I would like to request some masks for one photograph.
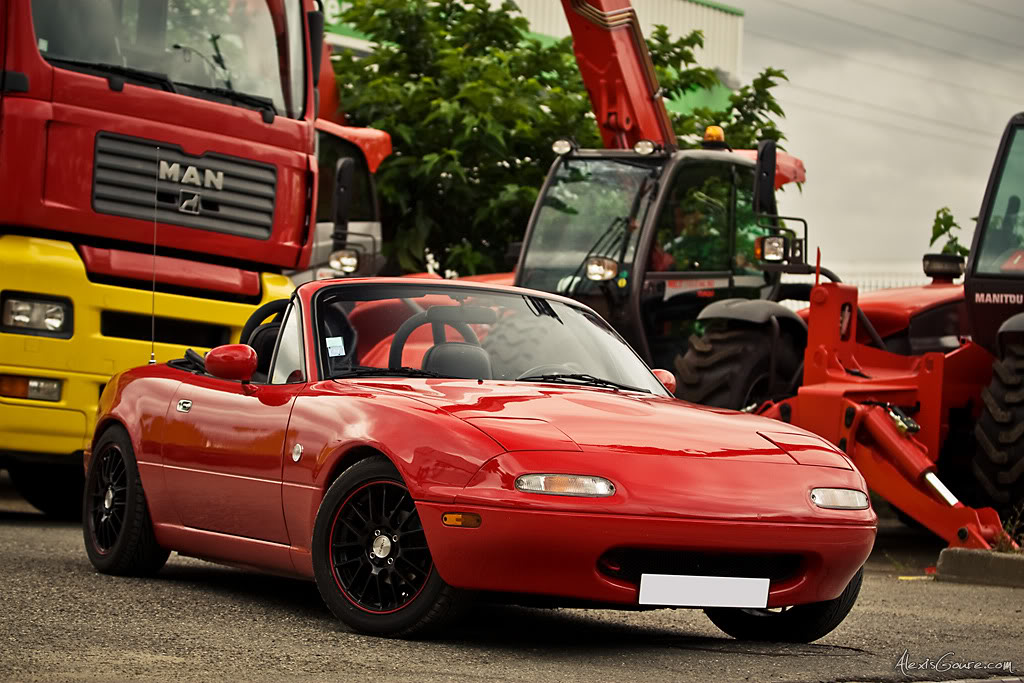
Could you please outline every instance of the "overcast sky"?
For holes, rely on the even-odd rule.
[[[811,246],[821,246],[823,262],[883,267],[888,263],[917,263],[926,249],[936,208],[948,205],[967,233],[960,241],[968,244],[1001,133],[1010,116],[1024,109],[1024,3],[1019,0],[727,0],[745,11],[742,79],[747,82],[766,65],[784,69],[791,81],[775,91],[787,115],[782,124],[787,150],[805,160],[808,176],[802,195],[790,189],[781,198],[782,211],[810,219]]]

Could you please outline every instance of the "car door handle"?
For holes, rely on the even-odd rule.
[[[183,413],[188,413],[194,403],[190,400],[182,399],[177,402],[177,411]]]

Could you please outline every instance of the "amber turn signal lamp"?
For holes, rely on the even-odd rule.
[[[457,513],[451,512],[443,514],[442,518],[442,522],[445,526],[469,528],[477,528],[481,526],[482,519],[480,515],[473,513]]]
[[[0,396],[19,398],[28,398],[28,377],[17,376],[13,375],[0,375]]]

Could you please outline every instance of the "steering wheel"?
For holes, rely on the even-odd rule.
[[[262,305],[254,311],[246,322],[241,332],[239,343],[243,344],[247,344],[253,332],[263,323],[265,319],[272,315],[278,316],[283,312],[289,303],[289,299],[280,299],[268,302]]]
[[[389,369],[398,369],[402,367],[402,356],[406,342],[414,330],[428,322],[432,325],[433,339],[435,345],[447,342],[444,330],[446,324],[451,325],[463,338],[467,342],[480,347],[479,338],[468,324],[461,322],[440,322],[427,320],[429,309],[415,314],[408,318],[398,329],[394,335],[389,353]]]
[[[549,374],[569,374],[577,371],[563,364],[543,364],[531,368],[520,374],[514,379],[519,380],[533,376]]]

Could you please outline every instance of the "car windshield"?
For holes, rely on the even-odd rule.
[[[999,175],[994,191],[990,195],[993,203],[982,212],[987,219],[977,258],[976,272],[980,274],[1016,277],[1024,277],[1024,215],[1021,211],[1021,199],[1024,194],[1024,129],[1016,128],[1012,134],[1006,157],[999,170]]]
[[[524,286],[556,293],[574,293],[595,284],[585,279],[584,264],[590,256],[606,257],[619,262],[620,274],[628,279],[628,264],[632,263],[640,231],[636,227],[644,223],[660,168],[656,160],[646,161],[605,158],[598,159],[562,158],[542,199],[530,239],[526,245],[521,278]]]
[[[258,108],[260,98],[273,105],[276,113],[295,118],[302,116],[305,94],[305,51],[299,0],[73,0],[31,0],[37,47],[44,58],[56,66],[94,73],[115,73],[130,81],[162,88],[162,80],[178,93]]]
[[[393,284],[339,284],[319,290],[314,299],[314,325],[317,332],[319,363],[325,376],[336,379],[364,376],[417,376],[552,383],[668,394],[649,369],[609,325],[589,309],[544,297],[512,292],[424,282]]]

